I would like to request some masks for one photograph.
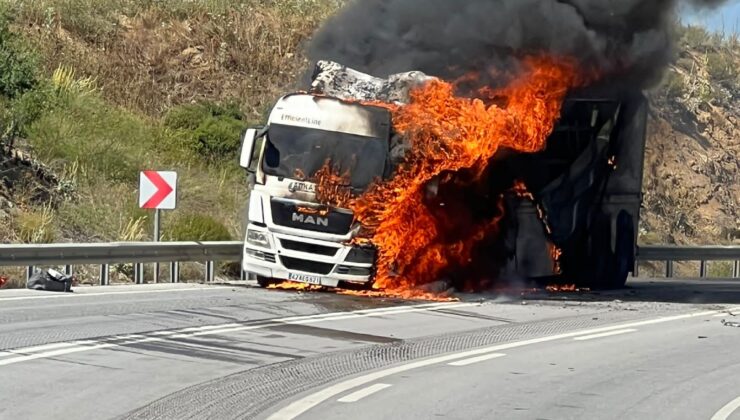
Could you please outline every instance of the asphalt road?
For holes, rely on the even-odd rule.
[[[641,282],[626,291],[574,294],[521,293],[463,296],[461,302],[435,303],[361,298],[323,293],[291,293],[236,286],[161,285],[78,289],[77,293],[64,295],[27,291],[0,292],[0,418],[44,419],[49,418],[302,418],[487,418],[538,419],[593,418],[740,419],[734,408],[740,406],[738,380],[740,372],[740,328],[722,325],[737,318],[723,311],[740,305],[740,282]]]

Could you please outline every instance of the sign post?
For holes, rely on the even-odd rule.
[[[177,173],[172,171],[141,171],[140,176],[139,201],[140,208],[145,209],[155,209],[154,222],[154,233],[153,238],[154,242],[159,242],[161,237],[161,210],[172,210],[176,208],[177,186]],[[154,278],[156,284],[159,280],[159,263],[155,263]]]

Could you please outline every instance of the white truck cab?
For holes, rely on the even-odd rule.
[[[391,121],[390,112],[385,108],[354,103],[324,96],[298,93],[282,97],[272,110],[266,127],[246,130],[239,164],[252,175],[254,184],[249,197],[248,220],[244,246],[243,270],[256,275],[260,285],[264,287],[273,282],[285,280],[332,287],[350,285],[371,286],[374,278],[375,252],[373,248],[355,246],[348,244],[360,229],[350,210],[322,205],[316,198],[316,184],[311,182],[313,175],[329,162],[333,168],[349,175],[346,186],[356,195],[361,194],[374,180],[387,176]]]

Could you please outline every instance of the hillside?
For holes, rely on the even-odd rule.
[[[740,44],[737,37],[724,38],[709,34],[700,28],[683,28],[679,58],[666,76],[663,85],[652,92],[653,105],[646,158],[646,171],[644,180],[645,206],[644,219],[641,227],[642,241],[650,243],[705,244],[728,243],[740,240],[740,72]]]
[[[179,209],[165,215],[164,230],[166,239],[224,239],[241,237],[245,190],[244,174],[235,165],[240,131],[249,124],[260,120],[273,100],[283,91],[292,87],[308,64],[300,48],[322,21],[333,12],[342,0],[222,0],[218,1],[42,0],[27,2],[0,0],[4,17],[0,23],[0,57],[9,57],[0,64],[0,133],[3,146],[0,161],[0,242],[33,242],[131,240],[150,238],[150,214],[136,208],[137,171],[146,168],[177,169],[181,180]],[[649,243],[725,243],[740,239],[740,125],[740,44],[736,38],[711,35],[699,28],[680,28],[680,56],[661,85],[650,92],[653,103],[646,161],[644,220],[640,227],[641,241]],[[21,159],[10,156],[10,143],[25,156]]]

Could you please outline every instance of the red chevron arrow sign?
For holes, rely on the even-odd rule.
[[[140,176],[139,203],[141,208],[146,209],[164,209],[171,210],[176,208],[176,193],[177,173],[170,171],[141,171]]]

